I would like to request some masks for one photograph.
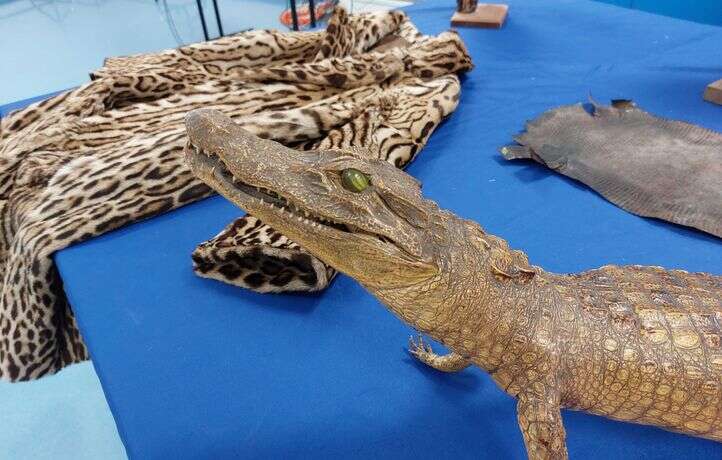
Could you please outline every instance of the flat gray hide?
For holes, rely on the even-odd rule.
[[[658,218],[699,229],[722,238],[722,134],[683,122],[661,119],[643,111],[630,101],[618,100],[607,106],[595,104],[591,114],[580,104],[560,107],[549,111],[526,125],[526,131],[513,139],[520,145],[502,147],[501,151],[506,159],[533,159],[560,173],[583,182],[617,205],[637,215]]]

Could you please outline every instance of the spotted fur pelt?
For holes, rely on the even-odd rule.
[[[61,279],[51,257],[55,251],[129,223],[159,214],[210,195],[211,190],[191,174],[181,153],[185,143],[184,114],[200,106],[220,109],[255,134],[294,146],[377,146],[373,152],[401,165],[413,157],[442,117],[454,110],[460,89],[456,73],[472,67],[460,38],[451,31],[435,37],[421,36],[402,12],[378,13],[349,16],[339,7],[325,32],[296,32],[253,31],[164,52],[108,59],[86,85],[17,111],[0,120],[0,274],[3,280],[0,302],[0,378],[13,381],[33,379],[54,372],[71,363],[86,359],[88,354],[63,291]],[[264,226],[248,216],[231,227],[254,242],[251,236]],[[279,236],[266,247],[280,250],[297,249],[294,244]],[[309,273],[304,261],[294,258],[300,273]]]

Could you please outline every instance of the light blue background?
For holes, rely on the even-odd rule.
[[[168,20],[163,0],[0,0],[0,105],[75,86],[87,82],[89,72],[100,67],[104,58],[177,47],[179,42],[184,44],[202,41],[203,35],[195,0],[166,0],[172,23]],[[286,0],[217,0],[222,16],[224,32],[227,34],[250,28],[283,28],[277,19],[286,6]],[[218,36],[211,0],[203,0],[210,37]],[[173,34],[172,25],[177,33]]]
[[[11,384],[0,381],[0,459],[69,460],[112,460],[125,458],[124,450],[97,378],[90,361],[67,368],[62,372],[37,382]]]

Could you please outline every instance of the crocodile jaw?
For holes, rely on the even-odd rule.
[[[185,153],[189,165],[194,174],[231,201],[290,238],[325,262],[370,287],[398,287],[416,283],[434,276],[437,272],[437,267],[422,255],[414,238],[390,237],[347,221],[339,221],[321,206],[314,206],[314,185],[300,189],[304,199],[275,184],[303,180],[300,171],[313,168],[320,158],[317,152],[301,152],[289,149],[278,143],[258,138],[215,111],[197,110],[188,114],[186,121],[189,137]]]

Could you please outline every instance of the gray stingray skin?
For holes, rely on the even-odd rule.
[[[513,139],[521,145],[506,146],[500,150],[506,159],[533,159],[560,173],[583,182],[617,205],[637,215],[657,218],[692,227],[722,237],[722,134],[684,122],[658,118],[640,109],[631,101],[615,100],[610,107],[595,104],[592,115],[580,104],[564,106],[548,111],[526,125],[526,131]]]

